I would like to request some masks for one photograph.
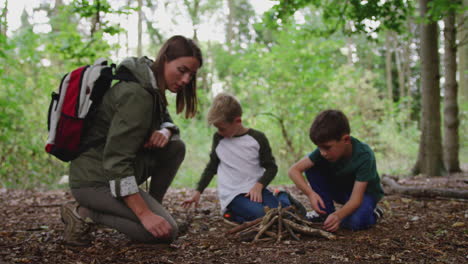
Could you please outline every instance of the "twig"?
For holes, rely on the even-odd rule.
[[[283,221],[284,223],[284,225],[291,236],[292,238],[298,241],[301,239],[295,234],[291,228],[287,223]]]
[[[60,207],[63,205],[61,204],[33,204],[29,206],[33,207]]]
[[[300,225],[292,221],[285,219],[284,218],[284,222],[288,224],[290,227],[296,231],[300,232],[304,234],[311,235],[319,235],[328,239],[336,239],[336,236],[329,232],[318,229],[313,228],[305,226]]]
[[[298,221],[300,224],[305,225],[311,227],[313,227],[317,225],[313,223],[303,219],[289,211],[285,211],[285,213],[294,218],[294,220]]]
[[[278,208],[278,233],[276,243],[279,243],[281,241],[282,237],[282,231],[283,221],[282,215],[283,213],[281,203]]]
[[[32,237],[32,235],[30,236],[26,239],[22,241],[15,244],[9,245],[4,245],[0,246],[0,248],[5,248],[14,247],[25,243],[31,239]]]
[[[269,223],[262,227],[261,228],[257,235],[255,236],[254,241],[258,240],[265,231],[278,219],[278,215],[275,215],[270,221]]]
[[[238,227],[233,228],[226,232],[226,234],[233,234],[248,228],[257,224],[261,222],[262,220],[262,218],[258,218],[258,219],[248,222],[244,222],[243,224],[236,226]]]

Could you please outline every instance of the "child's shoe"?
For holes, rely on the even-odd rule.
[[[328,215],[322,215],[317,213],[317,212],[313,210],[306,213],[306,219],[311,222],[318,223],[324,222],[326,219]]]
[[[91,219],[87,218],[84,220],[80,217],[77,211],[77,204],[73,202],[63,204],[60,210],[62,221],[65,225],[63,237],[65,243],[69,245],[78,246],[89,246],[94,238],[91,235],[94,226]]]
[[[307,213],[306,209],[301,202],[300,202],[293,197],[289,192],[283,191],[279,191],[277,192],[275,191],[276,196],[278,197],[281,195],[286,195],[291,205],[292,206],[296,209],[296,213],[301,216],[304,217],[306,217],[306,213]]]
[[[233,218],[234,218],[232,213],[228,211],[223,214],[223,218],[224,222],[230,225],[235,226],[239,225],[239,223],[235,222]]]
[[[377,206],[376,207],[373,212],[375,216],[377,221],[381,218],[383,217],[384,213],[383,209],[381,207]]]

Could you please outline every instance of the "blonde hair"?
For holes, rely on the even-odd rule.
[[[225,122],[232,123],[236,117],[242,117],[242,108],[237,98],[229,93],[223,92],[217,95],[213,100],[212,104],[210,108],[207,116],[207,120],[210,125],[220,122]]]

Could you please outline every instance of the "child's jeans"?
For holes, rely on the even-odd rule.
[[[307,178],[312,188],[322,199],[325,205],[325,208],[320,208],[328,214],[332,214],[335,210],[334,201],[340,204],[345,204],[350,199],[352,188],[344,188],[336,183],[331,183],[327,177],[326,173],[313,167],[305,172]],[[368,194],[364,194],[362,202],[359,208],[350,215],[343,219],[340,226],[352,230],[358,230],[367,229],[376,223],[376,217],[374,214],[374,210],[376,206],[375,198]]]
[[[232,213],[232,220],[236,222],[241,223],[248,221],[251,221],[264,216],[265,214],[264,210],[264,206],[267,206],[271,208],[277,208],[280,202],[283,207],[287,207],[291,205],[286,193],[280,193],[276,198],[273,193],[265,188],[262,192],[262,203],[255,202],[250,200],[250,197],[245,197],[245,193],[237,195],[230,203],[227,207],[228,212]]]

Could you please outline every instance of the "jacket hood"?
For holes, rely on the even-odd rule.
[[[136,79],[138,83],[139,83],[146,89],[151,89],[157,90],[158,88],[156,84],[156,80],[153,73],[151,69],[151,65],[153,64],[153,61],[145,56],[137,58],[138,57],[130,57],[123,60],[117,67],[116,74],[128,74],[129,71]]]

